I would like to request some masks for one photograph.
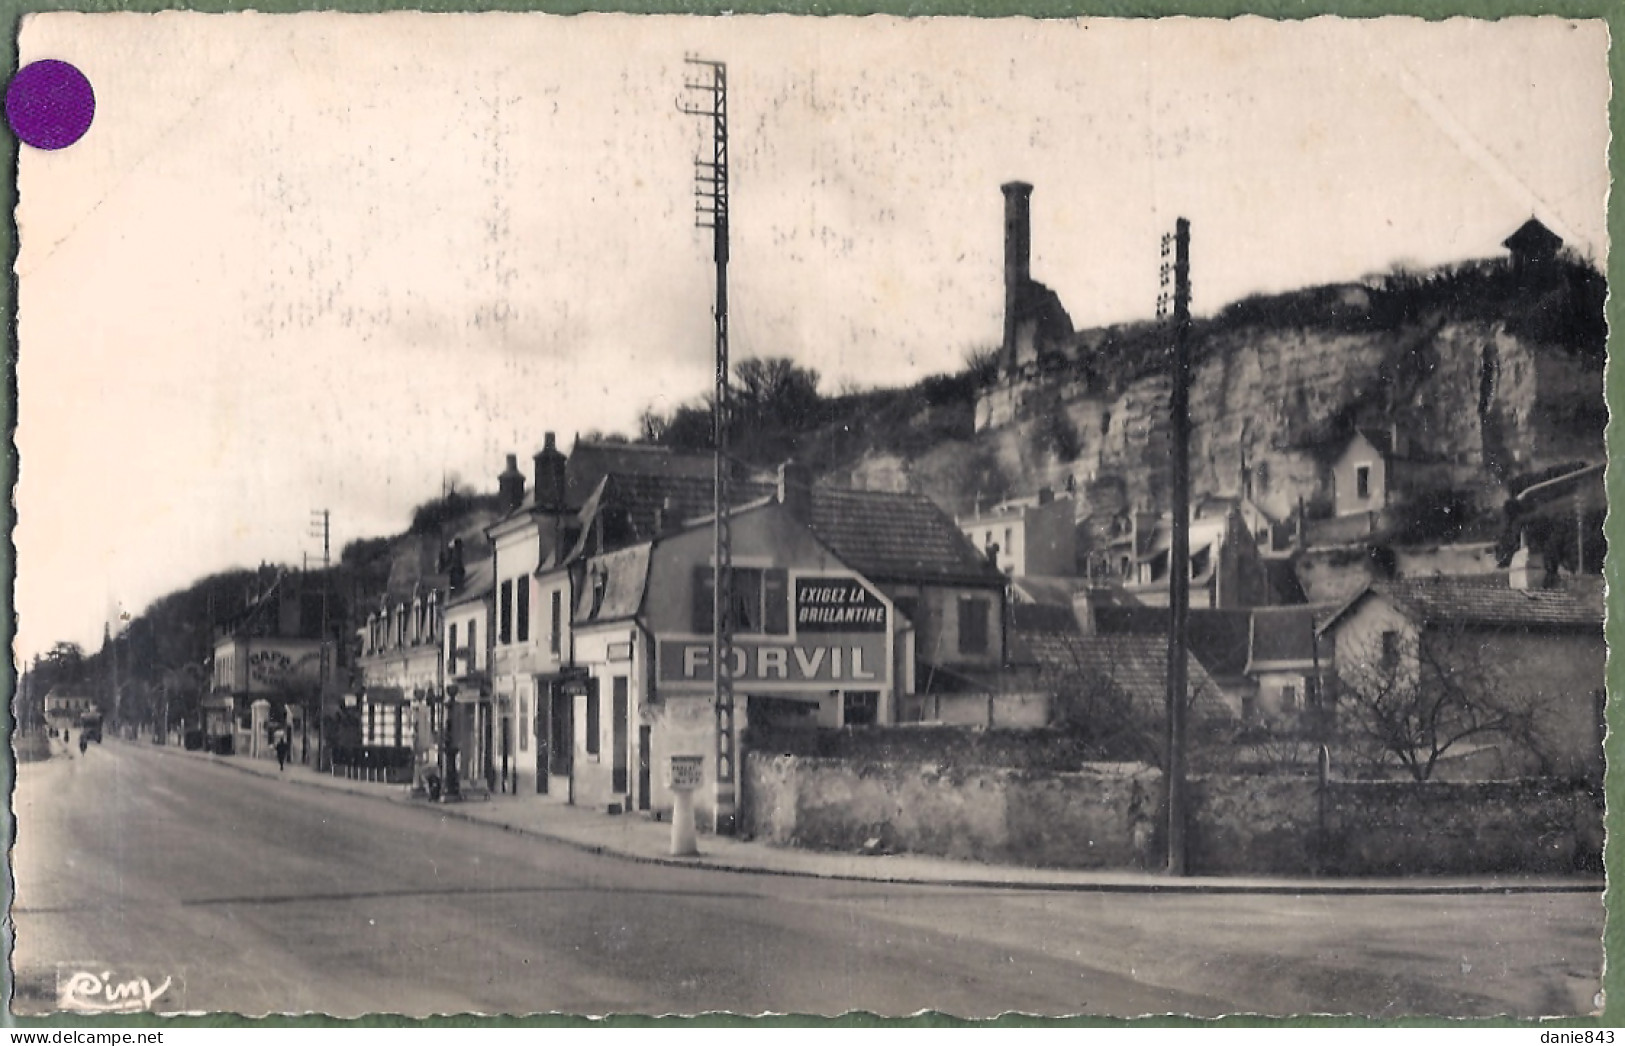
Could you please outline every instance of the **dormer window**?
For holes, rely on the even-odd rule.
[[[591,577],[591,606],[589,618],[596,618],[601,608],[607,589],[607,571],[601,566],[594,566]]]

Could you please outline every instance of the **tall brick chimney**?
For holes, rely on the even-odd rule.
[[[526,479],[517,467],[517,454],[507,454],[505,470],[499,475],[499,495],[503,509],[509,512],[516,510],[523,500]]]
[[[1005,280],[1005,311],[1002,353],[1007,370],[1015,368],[1016,332],[1020,295],[1030,279],[1030,198],[1033,186],[1025,182],[1013,181],[1001,186],[1005,201],[1004,216]]]
[[[566,485],[566,459],[556,446],[554,432],[546,432],[544,439],[544,448],[534,456],[535,493],[535,503],[538,509],[558,511],[565,507]]]

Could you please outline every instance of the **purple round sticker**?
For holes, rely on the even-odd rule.
[[[5,97],[6,116],[11,127],[23,142],[43,150],[62,149],[77,142],[90,127],[95,111],[95,98],[90,82],[78,68],[66,62],[55,60],[41,60],[25,66],[12,79]]]

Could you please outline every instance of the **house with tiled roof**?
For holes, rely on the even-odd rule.
[[[770,496],[739,505],[731,514],[733,584],[727,601],[735,635],[729,662],[736,702],[729,710],[714,707],[712,526],[707,516],[662,528],[656,537],[622,548],[587,551],[570,619],[575,659],[584,676],[570,692],[557,743],[570,745],[570,797],[578,804],[659,811],[672,804],[663,769],[674,755],[702,756],[706,785],[696,801],[702,816],[726,825],[735,807],[744,737],[786,730],[853,727],[919,719],[931,686],[954,682],[952,703],[974,679],[994,677],[1006,660],[1004,578],[930,501],[916,496],[813,486],[799,469],[787,465]]]
[[[1245,673],[1254,682],[1254,693],[1244,709],[1243,719],[1283,725],[1302,724],[1307,714],[1318,708],[1326,680],[1331,675],[1333,662],[1331,642],[1319,634],[1316,626],[1338,608],[1325,605],[1301,605],[1297,606],[1254,608],[1250,615]]]
[[[1525,740],[1493,736],[1474,738],[1480,772],[1514,775],[1524,773],[1601,776],[1605,654],[1601,579],[1575,579],[1564,588],[1530,587],[1531,576],[1514,572],[1468,577],[1416,578],[1372,583],[1329,616],[1317,629],[1319,636],[1330,639],[1336,677],[1339,728],[1345,728],[1358,703],[1349,697],[1379,688],[1429,687],[1429,676],[1466,685],[1465,700],[1485,700],[1521,710],[1528,718]]]

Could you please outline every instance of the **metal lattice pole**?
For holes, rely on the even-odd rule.
[[[727,279],[729,255],[729,186],[726,65],[688,55],[684,61],[702,72],[702,79],[685,83],[685,88],[701,100],[680,107],[684,113],[710,119],[711,159],[695,158],[696,226],[712,229],[715,272],[715,366],[713,402],[714,490],[713,637],[712,651],[715,723],[715,785],[713,829],[719,833],[732,830],[737,807],[738,762],[736,748],[734,687],[732,677],[731,542],[729,476],[729,333]]]

